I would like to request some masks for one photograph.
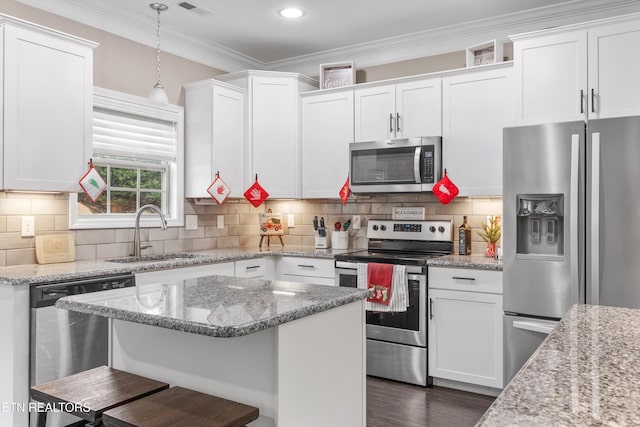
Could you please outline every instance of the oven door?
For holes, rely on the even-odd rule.
[[[409,292],[409,306],[406,312],[395,313],[366,311],[366,332],[367,338],[377,340],[422,347],[426,347],[427,343],[426,322],[426,275],[423,267],[415,266],[407,266],[407,276]],[[357,276],[356,263],[336,261],[336,283],[340,286],[357,287]]]

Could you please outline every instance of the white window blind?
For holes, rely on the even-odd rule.
[[[112,156],[125,157],[142,160],[176,161],[177,155],[177,143],[176,126],[174,122],[157,119],[96,107],[94,111],[93,126],[93,148],[95,156]]]

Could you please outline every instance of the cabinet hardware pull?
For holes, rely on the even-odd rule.
[[[391,112],[389,116],[390,117],[389,122],[389,132],[393,132],[393,115]]]
[[[433,303],[433,299],[431,298],[429,299],[430,309],[430,320],[432,320],[434,316]]]
[[[257,269],[261,267],[258,265],[254,265],[256,266],[247,266],[246,269],[247,270]]]
[[[400,117],[399,113],[396,113],[396,131],[399,132],[400,130]]]
[[[595,107],[595,92],[593,88],[591,90],[591,112],[594,113],[596,112]]]
[[[583,114],[584,114],[584,90],[580,90],[580,113]]]
[[[297,266],[301,268],[315,268],[315,266],[313,265],[298,264]]]
[[[477,279],[470,277],[461,277],[453,276],[452,279],[455,280],[461,280],[474,281]]]

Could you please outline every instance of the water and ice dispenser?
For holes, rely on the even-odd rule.
[[[517,194],[517,254],[521,255],[542,256],[564,256],[564,215],[563,211],[564,203],[564,194]]]

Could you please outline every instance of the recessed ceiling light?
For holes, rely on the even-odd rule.
[[[284,17],[293,19],[298,18],[304,15],[304,13],[302,10],[295,8],[287,8],[280,11],[279,14]]]

